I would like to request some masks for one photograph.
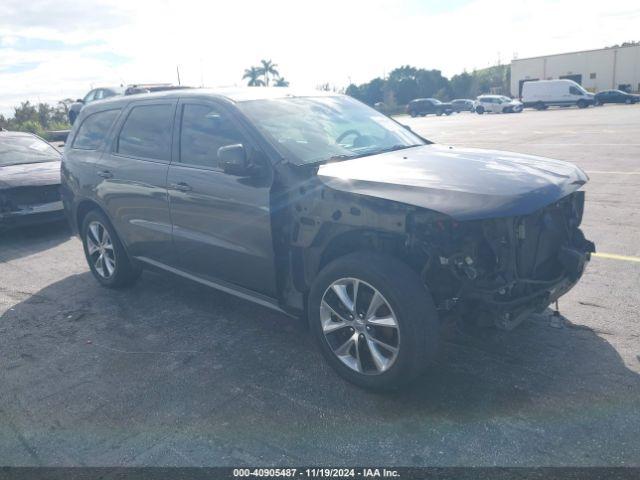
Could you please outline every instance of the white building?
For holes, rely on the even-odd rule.
[[[584,51],[512,60],[511,65],[511,95],[520,97],[522,83],[528,80],[536,80],[566,78],[572,79],[588,90],[594,92],[607,89],[629,89],[633,91],[640,91],[640,45]]]

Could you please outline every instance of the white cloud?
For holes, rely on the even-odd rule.
[[[152,81],[176,81],[176,65],[180,66],[183,83],[197,85],[202,82],[211,86],[240,84],[243,70],[265,57],[278,63],[281,72],[294,86],[311,87],[327,82],[340,86],[367,81],[403,64],[440,69],[447,75],[495,64],[498,59],[508,63],[515,52],[521,57],[600,47],[636,38],[640,11],[637,1],[617,0],[599,4],[574,1],[476,0],[451,10],[433,14],[424,2],[401,2],[389,0],[259,1],[242,0],[219,2],[184,0],[120,2],[113,0],[86,0],[79,11],[76,3],[41,1],[21,15],[22,3],[10,0],[9,13],[0,19],[0,36],[37,38],[77,45],[74,49],[23,51],[10,48],[16,40],[0,48],[0,66],[36,61],[41,63],[37,69],[14,74],[0,74],[0,112],[26,98],[52,101],[68,96],[81,97],[92,85]],[[130,62],[112,66],[96,54],[106,53],[129,57]]]

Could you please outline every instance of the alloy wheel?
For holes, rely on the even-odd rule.
[[[343,278],[333,282],[324,292],[320,307],[320,315],[321,327],[326,341],[337,358],[349,368],[361,374],[376,375],[387,371],[396,361],[400,345],[400,332],[397,318],[389,303],[379,291],[369,284],[357,278]]]
[[[95,270],[102,278],[107,279],[111,277],[114,273],[116,268],[116,259],[113,244],[110,236],[106,228],[99,221],[92,221],[88,226],[86,236],[86,242],[89,259]]]

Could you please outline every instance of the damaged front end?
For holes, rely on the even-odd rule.
[[[441,315],[458,315],[482,325],[492,324],[502,329],[513,329],[530,313],[543,311],[546,307],[572,288],[581,276],[595,246],[585,238],[579,227],[582,219],[585,192],[577,191],[529,215],[457,222],[451,219],[434,219],[429,213],[414,212],[411,216],[411,250],[419,255],[424,265],[420,274],[433,296]]]
[[[60,186],[56,184],[54,185],[22,186],[11,188],[0,189],[0,227],[4,227],[57,220],[63,218],[63,208],[60,193]]]

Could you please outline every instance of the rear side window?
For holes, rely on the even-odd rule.
[[[149,105],[137,106],[132,109],[119,134],[116,152],[123,155],[165,161],[169,161],[171,156],[171,138],[174,106],[170,103],[160,105]]]
[[[108,110],[95,113],[89,116],[83,121],[73,142],[72,148],[88,150],[97,150],[104,140],[110,129],[120,112],[120,110]]]
[[[180,162],[186,164],[216,168],[218,164],[217,152],[220,147],[236,144],[244,144],[245,142],[242,134],[228,116],[212,106],[191,104],[185,104],[183,108],[182,121],[180,135]]]

